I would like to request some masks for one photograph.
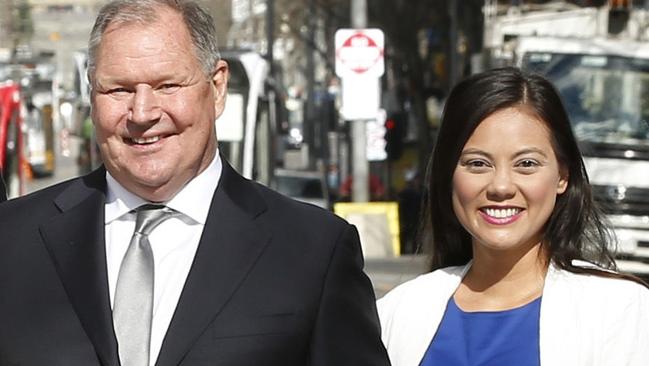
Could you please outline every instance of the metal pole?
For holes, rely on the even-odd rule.
[[[450,0],[449,3],[450,31],[449,41],[450,45],[449,85],[449,89],[453,87],[457,83],[459,76],[459,71],[458,38],[458,11],[457,0]]]
[[[273,51],[274,39],[274,29],[275,25],[274,21],[275,13],[274,5],[275,1],[273,0],[266,0],[266,24],[267,46],[267,50],[266,57],[269,64],[269,74],[271,79],[274,78],[274,67],[273,63],[274,57]]]
[[[261,171],[267,170],[266,182],[270,184],[274,183],[274,175],[276,156],[277,116],[276,103],[276,79],[274,61],[274,50],[275,10],[275,0],[266,0],[266,25],[267,47],[266,58],[268,63],[269,73],[266,83],[268,102],[269,130],[270,135],[267,153],[267,157],[264,161]]]
[[[352,0],[351,7],[351,13],[352,27],[357,29],[361,29],[367,27],[367,0]]]
[[[351,121],[352,151],[352,200],[355,202],[368,202],[370,198],[369,191],[369,163],[366,156],[366,121],[362,120]],[[367,27],[367,0],[351,0],[351,13],[352,27],[356,29],[362,29]]]
[[[316,128],[315,124],[319,122],[316,115],[315,100],[315,93],[316,89],[315,80],[315,31],[315,27],[316,7],[315,0],[309,0],[308,6],[309,16],[307,21],[308,35],[308,41],[305,46],[306,48],[306,63],[307,73],[306,78],[307,96],[305,112],[305,118],[303,124],[303,130],[304,140],[309,148],[308,153],[308,166],[310,170],[314,166],[316,143]]]

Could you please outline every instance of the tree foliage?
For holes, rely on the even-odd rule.
[[[385,50],[386,72],[394,77],[384,77],[384,92],[392,92],[399,96],[396,108],[401,109],[408,105],[419,129],[420,149],[425,154],[429,151],[431,140],[425,102],[430,96],[442,97],[450,87],[448,78],[451,46],[449,40],[451,31],[450,0],[368,0],[368,27],[383,29],[385,36]],[[277,26],[290,29],[291,33],[304,48],[305,52],[314,52],[324,59],[330,75],[334,75],[333,65],[334,57],[334,34],[337,29],[351,27],[350,0],[306,0],[302,1],[276,0]],[[457,31],[459,42],[455,47],[460,53],[458,69],[461,74],[468,71],[469,56],[481,49],[482,35],[482,17],[481,8],[484,0],[457,0]],[[314,42],[309,31],[314,25],[316,19],[320,20],[319,26],[322,27],[326,41],[322,43]]]

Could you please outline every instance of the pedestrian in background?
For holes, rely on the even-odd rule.
[[[401,243],[401,254],[413,254],[418,251],[417,242],[417,231],[419,224],[420,212],[423,200],[422,191],[422,184],[419,173],[414,170],[409,170],[405,175],[405,184],[403,189],[397,195],[399,206],[400,235]]]
[[[310,365],[314,366],[351,365],[381,366],[389,364],[381,339],[373,289],[363,270],[363,259],[357,229],[330,212],[289,199],[241,176],[219,154],[214,124],[225,108],[229,65],[219,58],[212,18],[192,0],[119,0],[106,3],[100,10],[89,42],[89,79],[91,83],[92,118],[104,166],[88,174],[0,205],[0,365],[95,366]]]
[[[566,365],[577,366],[610,365],[649,366],[649,290],[639,280],[616,272],[613,258],[608,249],[611,239],[593,200],[585,168],[566,112],[555,88],[544,78],[507,67],[475,75],[458,84],[449,95],[427,177],[428,199],[426,210],[428,229],[432,229],[430,252],[432,256],[432,272],[399,286],[379,301],[379,313],[383,328],[382,337],[394,366],[515,365]]]

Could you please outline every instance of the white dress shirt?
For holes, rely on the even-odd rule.
[[[189,182],[169,201],[165,205],[184,214],[177,218],[168,219],[155,228],[149,236],[154,258],[154,300],[149,364],[153,366],[157,359],[164,338],[175,310],[196,252],[207,217],[211,202],[222,172],[222,163],[217,151],[216,156],[205,170]],[[106,255],[111,308],[114,303],[114,297],[120,266],[128,247],[135,228],[135,216],[134,209],[148,202],[128,191],[107,172],[107,199],[105,207],[105,225]]]

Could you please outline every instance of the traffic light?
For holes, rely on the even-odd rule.
[[[388,160],[398,160],[401,156],[403,152],[403,142],[406,130],[407,116],[405,113],[400,112],[398,113],[393,113],[389,115],[385,122],[385,126],[386,130],[385,135],[386,144],[385,149],[387,154]]]

